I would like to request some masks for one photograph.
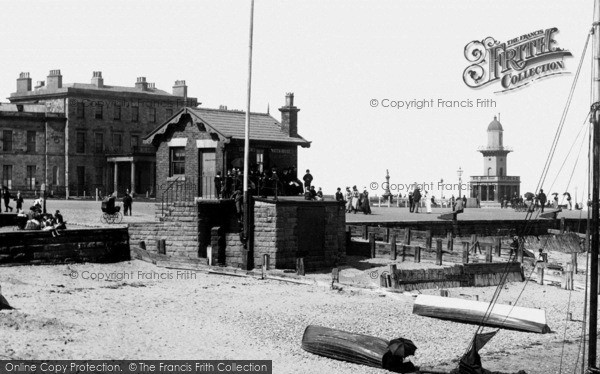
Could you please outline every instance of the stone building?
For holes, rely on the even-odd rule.
[[[214,109],[185,107],[180,110],[166,122],[157,127],[144,139],[144,143],[156,147],[156,176],[158,192],[162,191],[175,181],[185,181],[186,185],[192,186],[194,196],[209,198],[215,197],[214,178],[218,170],[224,175],[233,168],[241,169],[243,165],[244,145],[245,112],[229,110],[225,107]],[[299,109],[294,106],[292,92],[286,95],[286,104],[279,109],[281,113],[281,123],[267,113],[250,113],[250,168],[259,172],[275,167],[279,170],[297,166],[298,146],[310,148],[310,142],[298,135],[297,113]]]
[[[509,199],[515,195],[520,195],[520,176],[507,176],[507,156],[512,150],[503,145],[503,128],[496,116],[487,128],[488,140],[487,146],[481,147],[477,150],[482,153],[484,162],[483,175],[470,177],[471,193],[471,197],[480,199],[482,206],[500,206],[501,199],[505,196]]]
[[[64,83],[60,70],[51,70],[46,81],[39,81],[34,88],[29,73],[21,73],[17,81],[17,90],[8,98],[12,104],[42,104],[45,108],[45,113],[64,117],[62,132],[52,135],[52,154],[47,164],[38,162],[30,165],[22,163],[23,148],[28,146],[24,137],[41,138],[43,133],[38,130],[24,130],[15,122],[3,122],[0,127],[2,164],[1,179],[6,181],[11,180],[14,189],[21,189],[25,191],[38,190],[46,177],[49,190],[60,196],[93,194],[97,188],[103,194],[115,192],[123,193],[127,189],[143,194],[155,192],[155,148],[142,145],[142,139],[158,124],[168,119],[183,106],[197,106],[197,99],[187,97],[187,87],[184,81],[176,81],[171,94],[156,88],[154,83],[147,82],[145,77],[138,77],[134,85],[130,87],[107,85],[100,71],[93,72],[90,83]],[[44,155],[45,149],[38,147],[26,153],[33,158]]]
[[[64,171],[64,134],[66,119],[63,113],[55,113],[47,112],[45,104],[27,104],[23,105],[9,104],[0,104],[0,134],[2,138],[1,149],[1,184],[8,187],[13,193],[17,191],[38,190],[46,177],[56,185],[57,174],[45,175],[46,165],[51,165]]]

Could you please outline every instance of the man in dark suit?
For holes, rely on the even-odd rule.
[[[305,189],[306,187],[310,188],[312,183],[313,177],[310,173],[310,170],[308,169],[307,168],[306,173],[303,178],[304,184]]]
[[[414,207],[414,211],[415,213],[419,213],[419,206],[421,198],[421,193],[419,187],[417,186],[414,191],[413,194]]]
[[[540,191],[537,197],[541,207],[541,213],[545,212],[544,211],[544,208],[546,204],[547,200],[547,198],[544,192],[543,193],[543,189],[540,189]]]

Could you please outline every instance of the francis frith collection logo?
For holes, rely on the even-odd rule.
[[[565,69],[564,57],[572,57],[570,51],[557,47],[553,36],[559,31],[555,28],[541,29],[509,40],[502,43],[489,36],[481,41],[475,40],[466,45],[464,51],[465,58],[472,64],[464,70],[463,79],[466,85],[472,88],[480,88],[498,82],[502,88],[499,92],[505,92],[522,87],[536,80],[567,73]]]

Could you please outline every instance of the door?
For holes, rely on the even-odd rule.
[[[298,239],[298,252],[297,257],[304,257],[304,268],[310,268],[314,264],[324,260],[325,223],[325,208],[322,206],[298,206],[298,223],[297,227]]]
[[[77,191],[78,195],[83,195],[85,187],[85,167],[83,166],[77,166],[76,170],[77,176]]]
[[[216,173],[216,151],[213,149],[199,149],[199,173],[198,190],[199,196],[206,198],[214,198],[215,196],[214,178]]]

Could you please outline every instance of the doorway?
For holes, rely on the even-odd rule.
[[[198,183],[198,193],[200,197],[207,198],[213,198],[216,196],[214,183],[214,179],[216,172],[216,151],[213,149],[199,149],[199,160]]]

